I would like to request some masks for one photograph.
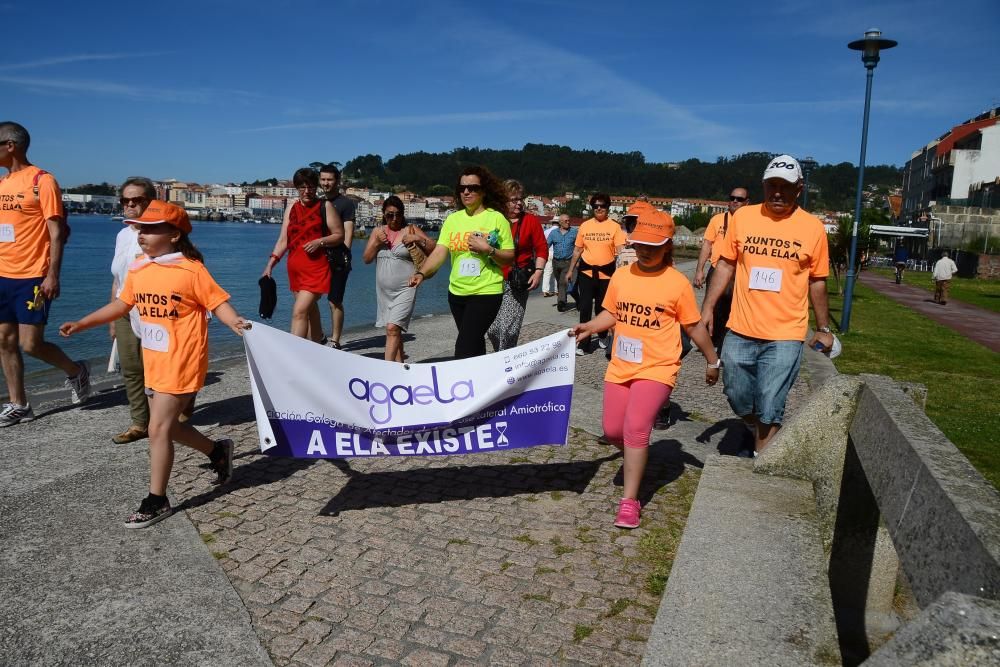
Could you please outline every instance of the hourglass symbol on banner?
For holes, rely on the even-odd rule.
[[[497,446],[502,447],[508,446],[510,443],[509,439],[505,436],[505,432],[507,427],[507,422],[497,422],[495,426],[498,432],[499,436],[496,441]]]

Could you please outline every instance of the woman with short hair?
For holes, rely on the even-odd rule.
[[[616,266],[616,258],[627,242],[626,234],[617,222],[609,218],[610,196],[605,193],[598,193],[589,198],[594,215],[579,227],[574,252],[569,267],[570,276],[578,268],[577,284],[580,296],[578,303],[580,323],[589,322],[593,313],[600,314],[604,309],[602,304]],[[591,352],[591,339],[585,338],[578,343],[577,355]],[[606,331],[599,334],[599,347],[606,349],[608,336]]]
[[[487,335],[495,352],[517,346],[529,292],[539,286],[548,256],[548,244],[539,217],[525,213],[524,187],[518,180],[510,179],[503,183],[507,193],[506,214],[514,241],[515,258],[512,264],[503,268],[504,276],[502,303],[496,318],[488,330]]]
[[[287,250],[289,255],[287,267],[290,287],[295,296],[292,312],[291,334],[318,342],[322,339],[322,328],[317,302],[330,288],[330,268],[324,248],[341,242],[344,235],[343,226],[334,206],[329,200],[317,198],[316,193],[319,183],[318,173],[310,168],[301,168],[293,175],[293,183],[298,191],[298,200],[286,209],[278,239],[267,262],[263,275],[270,277],[272,270]],[[325,224],[322,210],[325,206]]]

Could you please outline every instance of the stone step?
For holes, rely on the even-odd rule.
[[[808,482],[753,473],[752,460],[710,455],[706,463],[642,664],[647,667],[674,665],[821,665],[840,664],[840,653],[812,486]]]

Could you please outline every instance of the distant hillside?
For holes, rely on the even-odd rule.
[[[657,196],[725,199],[732,188],[741,184],[749,187],[753,200],[762,197],[760,178],[772,153],[751,153],[719,158],[713,163],[692,159],[677,163],[649,163],[640,152],[619,153],[575,149],[555,145],[527,144],[520,150],[502,150],[459,147],[447,153],[421,152],[397,155],[386,162],[378,155],[359,156],[344,164],[344,180],[381,189],[405,189],[426,194],[450,194],[458,172],[466,165],[483,164],[500,177],[520,179],[533,194],[555,195],[571,192],[587,194],[597,191],[628,195],[644,193]],[[810,208],[853,210],[857,172],[850,162],[819,165],[810,176]],[[900,186],[901,171],[892,165],[866,166],[866,186],[876,185],[886,189]]]

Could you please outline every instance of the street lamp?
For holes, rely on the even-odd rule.
[[[800,160],[800,165],[803,171],[804,177],[803,203],[802,208],[807,210],[808,203],[809,175],[818,164],[816,160],[809,156]]]
[[[880,30],[870,29],[865,32],[864,39],[849,42],[848,48],[862,52],[862,61],[867,71],[865,100],[861,146],[858,175],[855,211],[851,241],[841,324],[839,329],[844,333],[849,332],[850,319],[854,287],[858,229],[861,211],[863,183],[873,74],[874,69],[879,61],[879,51],[897,46],[897,41],[882,38]]]

